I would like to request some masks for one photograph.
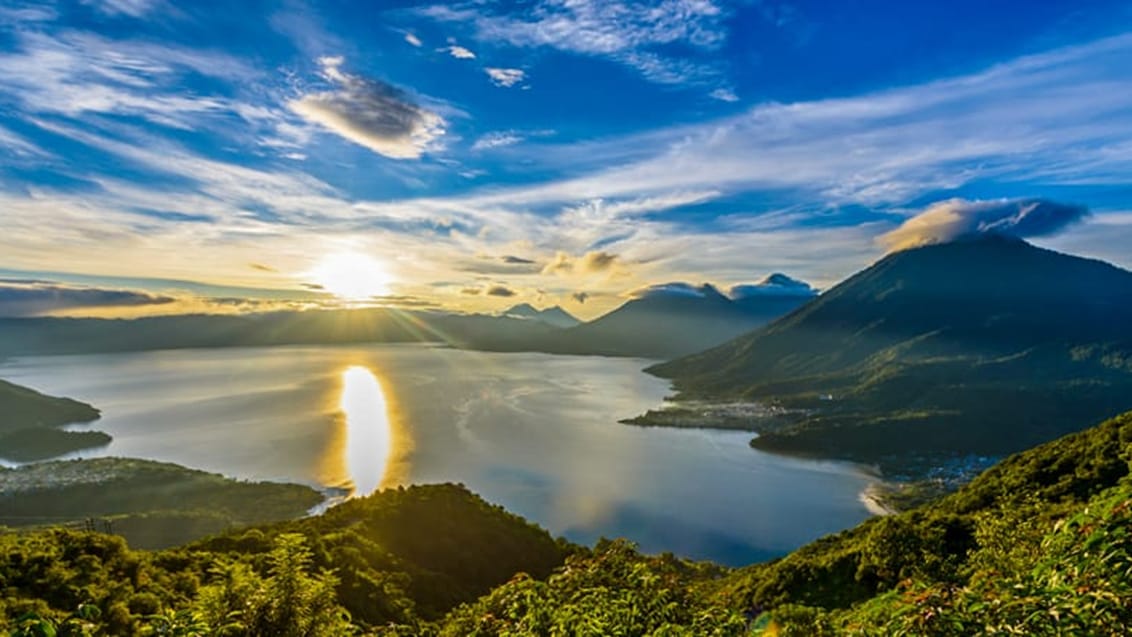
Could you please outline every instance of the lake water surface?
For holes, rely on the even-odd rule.
[[[79,454],[128,456],[167,461],[245,479],[290,481],[369,492],[376,488],[417,483],[461,482],[487,499],[575,541],[590,543],[602,536],[631,538],[648,552],[666,551],[739,565],[778,556],[824,534],[852,526],[870,515],[859,496],[873,478],[851,464],[785,458],[756,451],[748,447],[749,433],[633,427],[616,422],[656,407],[670,390],[667,383],[639,371],[648,361],[594,357],[484,353],[418,345],[378,345],[349,347],[290,347],[176,351],[12,359],[0,363],[0,377],[51,394],[73,397],[101,408],[104,417],[92,426],[115,437],[108,447]]]

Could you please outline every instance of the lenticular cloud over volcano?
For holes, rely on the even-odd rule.
[[[997,234],[1022,238],[1039,237],[1053,235],[1089,216],[1087,207],[1041,199],[992,200],[978,201],[951,199],[930,205],[921,213],[909,219],[896,229],[879,237],[878,241],[891,252],[934,243],[944,243],[968,236],[983,234]]]

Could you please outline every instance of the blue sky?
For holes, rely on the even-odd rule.
[[[826,287],[884,254],[884,236],[919,213],[998,209],[982,200],[1041,198],[1090,208],[1091,216],[1035,242],[1132,266],[1132,5],[1128,2],[786,2],[531,0],[523,2],[167,2],[163,0],[84,0],[32,3],[14,0],[0,6],[0,267],[11,278],[25,272],[73,285],[103,285],[175,294],[183,303],[161,303],[161,311],[209,308],[211,288],[269,302],[316,297],[329,258],[377,279],[386,302],[486,311],[524,300],[591,316],[619,303],[634,289],[669,281],[747,284],[777,270]],[[333,259],[342,254],[366,255],[367,261]]]

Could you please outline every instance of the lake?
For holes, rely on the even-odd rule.
[[[116,455],[167,461],[243,479],[290,481],[369,492],[376,488],[418,483],[461,482],[485,498],[574,541],[591,543],[601,536],[631,538],[647,552],[664,551],[736,565],[777,557],[817,537],[855,525],[870,515],[859,494],[875,479],[852,464],[780,457],[751,449],[744,432],[632,427],[617,422],[658,406],[670,389],[668,383],[640,372],[649,361],[596,357],[484,353],[424,345],[318,346],[174,351],[10,359],[0,363],[0,377],[47,393],[77,398],[102,409],[103,418],[92,426],[115,437],[110,445],[78,456]]]

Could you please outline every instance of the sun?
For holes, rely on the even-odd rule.
[[[325,291],[343,300],[357,302],[388,294],[392,277],[383,263],[369,256],[354,252],[344,252],[327,255],[306,275]]]

